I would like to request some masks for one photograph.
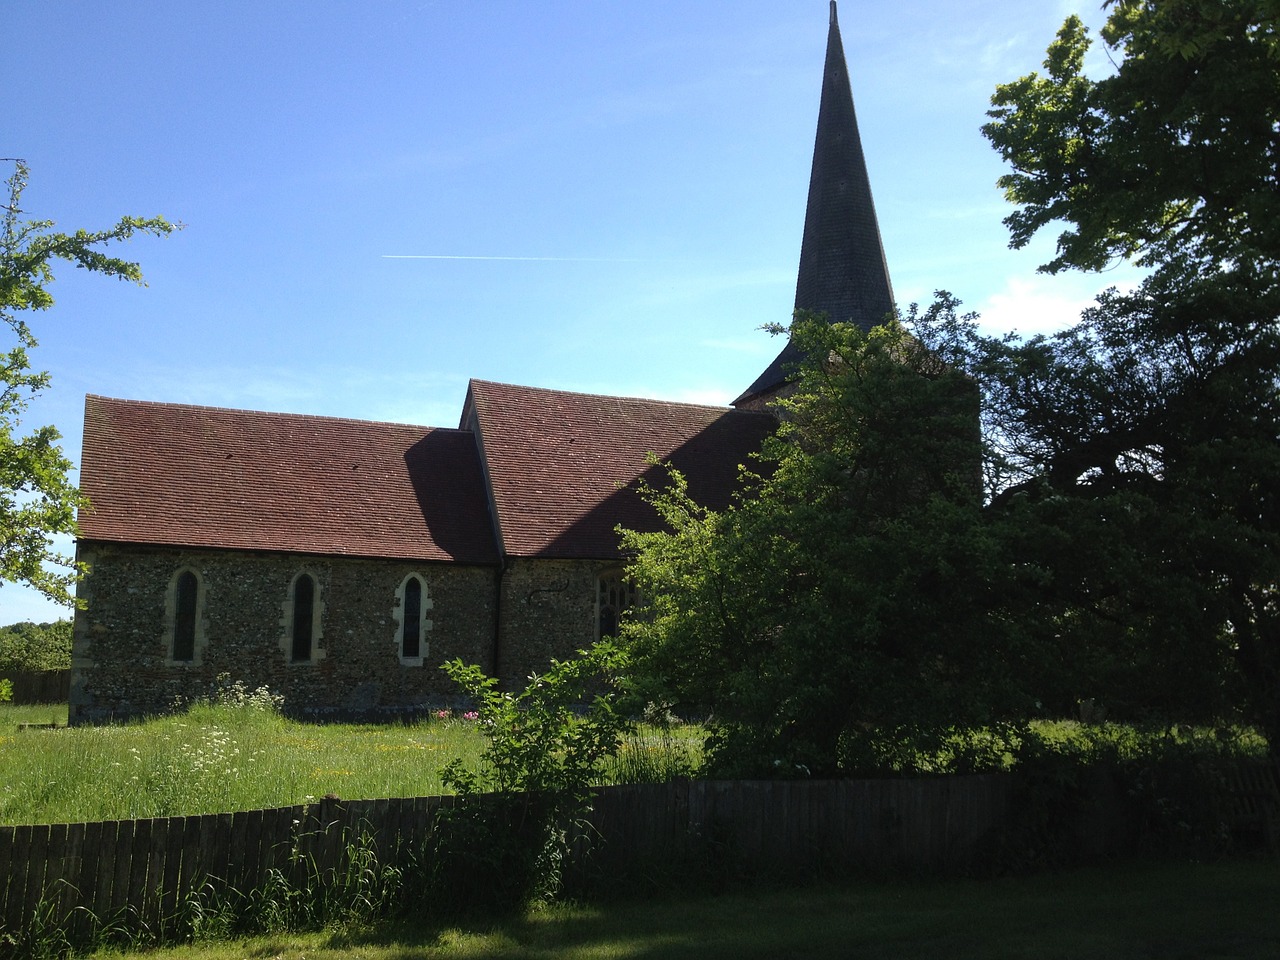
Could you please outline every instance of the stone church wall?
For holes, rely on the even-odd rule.
[[[172,711],[175,701],[207,695],[222,674],[253,689],[263,684],[285,697],[285,710],[312,716],[373,715],[419,710],[457,702],[458,694],[438,665],[457,656],[492,671],[496,612],[495,567],[141,547],[84,543],[78,557],[92,568],[78,590],[87,607],[76,615],[70,714],[73,723]],[[313,657],[306,662],[292,661],[288,638],[291,583],[303,572],[315,579],[318,611]],[[174,583],[182,570],[193,571],[201,584],[194,657],[189,663],[173,661]],[[418,575],[424,586],[425,643],[419,662],[402,658],[398,635],[398,591],[409,575]]]
[[[507,689],[520,689],[531,673],[544,671],[551,658],[564,660],[597,640],[597,584],[599,574],[609,569],[611,565],[600,561],[531,559],[509,559],[504,576],[501,612],[501,638],[497,657],[499,678]]]

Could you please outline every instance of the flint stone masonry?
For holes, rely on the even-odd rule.
[[[531,674],[544,672],[551,659],[565,659],[597,640],[596,585],[598,574],[618,566],[600,561],[532,559],[511,559],[504,574],[498,676],[507,689],[521,689]]]
[[[284,696],[287,711],[315,715],[407,712],[447,703],[459,695],[438,665],[456,657],[491,669],[496,610],[495,567],[138,547],[83,542],[77,555],[91,567],[78,592],[86,607],[76,615],[70,715],[73,724],[172,711],[175,702],[207,695],[223,674],[252,688],[264,685]],[[175,664],[169,657],[165,594],[177,568],[195,569],[201,581],[205,645],[197,663]],[[324,656],[305,663],[290,662],[282,626],[282,612],[292,580],[304,570],[316,577],[322,607],[314,645]],[[420,576],[432,601],[426,656],[421,666],[401,664],[397,632],[397,589],[410,573]]]
[[[567,658],[596,640],[596,577],[612,566],[597,560],[513,560],[501,575],[497,567],[81,543],[78,555],[91,569],[78,590],[85,607],[76,617],[70,703],[70,722],[85,723],[171,712],[177,704],[208,695],[223,677],[284,695],[286,711],[308,717],[392,717],[460,703],[460,692],[438,668],[455,657],[497,673],[506,689],[520,689],[531,674],[544,672],[551,659]],[[177,664],[171,659],[168,593],[177,570],[195,570],[201,583],[200,627],[205,641],[197,661]],[[315,576],[320,600],[312,662],[291,662],[284,616],[291,584],[301,571]],[[430,605],[422,665],[401,662],[398,629],[403,582],[411,574],[421,577]],[[501,604],[496,584],[501,576]]]

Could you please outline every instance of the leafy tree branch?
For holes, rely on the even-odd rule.
[[[26,163],[14,159],[14,171],[7,181],[8,193],[0,236],[0,317],[17,342],[0,355],[0,580],[28,584],[55,601],[71,605],[73,584],[80,572],[72,559],[53,549],[52,538],[58,534],[75,535],[75,512],[84,502],[66,476],[72,465],[58,446],[59,434],[51,425],[23,434],[23,417],[33,397],[49,386],[49,374],[31,369],[29,354],[39,343],[24,314],[28,311],[49,309],[55,301],[49,291],[56,260],[90,271],[143,285],[139,264],[106,254],[101,248],[143,234],[163,237],[182,227],[161,217],[143,218],[125,217],[108,229],[67,234],[54,231],[53,221],[24,219],[20,201],[29,178]]]

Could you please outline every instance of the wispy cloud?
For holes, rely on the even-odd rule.
[[[1062,289],[1062,285],[1054,285],[1039,276],[1033,279],[1013,278],[1008,281],[1004,289],[994,294],[978,307],[983,327],[994,333],[1016,331],[1024,336],[1053,333],[1078,321],[1081,313],[1092,301],[1092,295],[1073,290]]]

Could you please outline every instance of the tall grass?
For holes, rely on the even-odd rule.
[[[617,752],[605,768],[604,777],[608,783],[664,783],[680,778],[695,778],[702,765],[705,729],[696,725],[665,725],[656,727],[644,725],[623,739]]]
[[[460,758],[467,769],[478,770],[485,743],[481,730],[462,714],[402,724],[311,724],[287,719],[268,704],[226,697],[222,702],[196,704],[180,715],[106,726],[23,730],[21,724],[65,722],[65,708],[0,706],[0,824],[54,823],[194,815],[297,805],[331,794],[350,799],[439,795],[453,792],[441,782],[441,771],[450,760]],[[695,774],[701,760],[702,728],[692,725],[667,729],[643,727],[625,741],[602,777],[608,783],[659,782]]]
[[[76,822],[205,814],[300,804],[331,793],[349,799],[448,793],[439,779],[442,767],[455,756],[471,767],[478,764],[484,740],[475,725],[464,720],[432,719],[404,725],[314,725],[291,721],[268,709],[206,702],[176,716],[110,726],[51,729],[19,729],[19,724],[32,722],[22,708],[0,707],[0,824]]]
[[[214,701],[193,705],[185,714],[112,726],[22,730],[21,724],[65,723],[66,706],[19,707],[0,703],[0,824],[71,822],[217,813],[300,804],[332,793],[346,799],[436,795],[450,792],[441,781],[442,768],[457,756],[469,770],[478,770],[486,741],[475,723],[459,715],[391,725],[311,724],[285,719],[270,698],[230,685]],[[1179,757],[1201,765],[1217,756],[1265,756],[1265,741],[1249,731],[1174,730],[1142,731],[1119,725],[1039,722],[1013,736],[987,731],[959,732],[936,756],[916,757],[913,772],[962,773],[1007,770],[1046,755],[1060,755],[1078,765],[1105,760],[1126,765]],[[606,783],[662,782],[700,774],[706,729],[696,724],[643,725],[627,737],[602,774]]]
[[[68,708],[66,704],[39,704],[17,705],[10,703],[0,703],[0,736],[9,735],[18,724],[34,724],[66,726],[68,719]]]

